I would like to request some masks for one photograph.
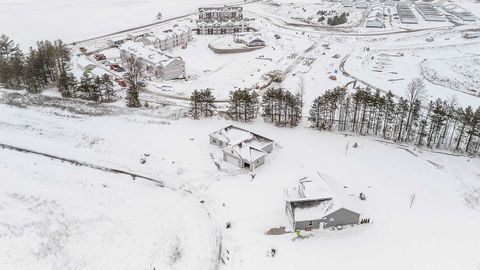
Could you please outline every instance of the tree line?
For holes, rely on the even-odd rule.
[[[26,55],[15,42],[5,35],[0,35],[0,84],[7,88],[16,89],[26,88],[30,93],[37,93],[52,83],[56,82],[62,72],[68,71],[71,58],[70,51],[64,42],[58,40],[53,42],[49,41],[40,41],[36,43],[36,47],[31,47]]]
[[[6,88],[13,89],[25,89],[30,93],[39,93],[48,87],[56,87],[63,97],[70,98],[77,98],[89,100],[97,102],[109,102],[115,100],[116,96],[113,86],[113,82],[107,74],[101,77],[93,77],[86,73],[78,80],[71,71],[71,52],[67,45],[61,40],[57,40],[52,42],[47,40],[37,42],[35,47],[30,47],[28,53],[24,53],[20,48],[18,44],[5,35],[0,35],[0,85]]]
[[[391,91],[385,94],[366,88],[358,88],[354,93],[348,94],[346,88],[338,87],[327,91],[315,99],[309,111],[308,120],[312,127],[321,130],[354,132],[359,134],[380,136],[387,140],[398,142],[405,142],[430,148],[438,148],[456,151],[462,151],[473,154],[478,153],[480,146],[480,107],[476,109],[469,106],[465,107],[458,107],[454,98],[448,101],[439,99],[426,103],[422,102],[425,91],[425,87],[422,80],[415,79],[409,83],[406,97],[395,98]]]
[[[266,122],[272,123],[278,126],[296,126],[301,122],[303,102],[301,94],[294,94],[287,90],[280,88],[271,88],[266,91],[262,97],[261,102],[258,93],[250,89],[239,89],[231,91],[227,109],[227,113],[231,119],[238,121],[247,122],[253,121],[258,115],[260,108],[262,108],[262,116]],[[208,117],[212,116],[217,108],[215,104],[216,100],[213,95],[210,88],[205,90],[195,90],[190,97],[190,101],[189,114],[195,119],[202,117]]]

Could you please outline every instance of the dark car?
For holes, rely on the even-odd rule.
[[[106,60],[106,56],[103,54],[95,54],[94,57],[97,61],[101,61]]]

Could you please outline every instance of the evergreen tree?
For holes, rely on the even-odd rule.
[[[109,76],[105,73],[100,79],[99,87],[102,97],[102,101],[105,102],[110,102],[114,100],[115,100],[116,96],[115,89],[114,91],[113,83]]]
[[[126,69],[127,73],[126,77],[127,89],[127,106],[137,108],[142,106],[139,99],[139,94],[142,89],[140,82],[142,74],[142,68],[140,64],[131,56],[126,62]]]
[[[76,79],[72,73],[67,73],[65,70],[60,73],[57,83],[57,87],[62,96],[63,97],[67,98],[71,98],[76,97],[76,89],[77,83]]]

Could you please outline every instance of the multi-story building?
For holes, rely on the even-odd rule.
[[[238,20],[242,20],[243,18],[243,8],[241,7],[230,7],[226,6],[224,7],[203,7],[198,9],[199,13],[199,20],[204,21],[212,21],[216,20],[219,21]]]
[[[138,42],[140,42],[147,46],[153,46],[158,49],[165,51],[180,46],[186,46],[193,39],[192,35],[192,31],[190,27],[186,26],[174,26],[173,28],[156,33],[155,34],[142,37],[135,40]]]
[[[141,67],[145,74],[166,80],[179,79],[185,78],[185,64],[182,58],[171,56],[150,45],[145,45],[139,42],[128,41],[120,47],[120,54],[122,62],[127,62],[130,58],[134,58]]]
[[[215,8],[211,7],[199,8],[199,18],[197,21],[197,34],[202,35],[215,35],[230,34],[244,32],[248,31],[249,24],[249,20],[243,17],[243,7],[232,7],[226,6]]]

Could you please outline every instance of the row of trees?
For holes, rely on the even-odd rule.
[[[205,89],[203,90],[194,90],[190,98],[190,106],[189,113],[194,119],[198,119],[203,116],[204,117],[212,117],[216,108],[215,102],[215,98],[212,93],[211,89]]]
[[[87,74],[82,76],[78,82],[74,75],[70,73],[62,72],[59,77],[57,84],[57,87],[62,96],[68,98],[78,98],[98,102],[110,102],[116,100],[116,93],[114,89],[113,83],[109,76],[105,74],[101,77],[93,77]]]
[[[279,126],[296,126],[301,122],[303,102],[301,94],[293,94],[289,91],[281,88],[271,88],[266,91],[263,96],[260,105],[259,96],[255,91],[247,89],[239,89],[231,92],[227,112],[233,120],[247,122],[251,121],[257,117],[261,105],[265,121],[270,122]],[[204,90],[195,90],[190,97],[190,106],[189,113],[193,118],[198,119],[201,117],[209,117],[213,115],[216,108],[215,101],[211,89]]]
[[[346,131],[361,134],[368,134],[380,136],[388,140],[413,143],[419,146],[425,146],[431,148],[442,148],[457,151],[461,150],[470,153],[478,153],[480,146],[480,107],[475,110],[471,107],[462,108],[457,106],[454,99],[447,101],[439,99],[423,104],[423,96],[425,92],[425,87],[422,80],[416,78],[408,86],[407,97],[395,98],[392,93],[382,94],[378,91],[373,92],[369,89],[358,88],[355,93],[348,94],[344,88],[338,87],[323,94],[315,99],[309,112],[308,120],[314,128],[325,130]]]
[[[0,38],[0,84],[6,88],[17,89],[25,88],[30,92],[37,93],[50,84],[57,82],[62,73],[68,72],[69,68],[69,63],[71,59],[70,52],[66,44],[59,40],[53,42],[47,41],[40,41],[36,43],[36,48],[30,47],[28,54],[25,54],[15,42],[3,34]]]

